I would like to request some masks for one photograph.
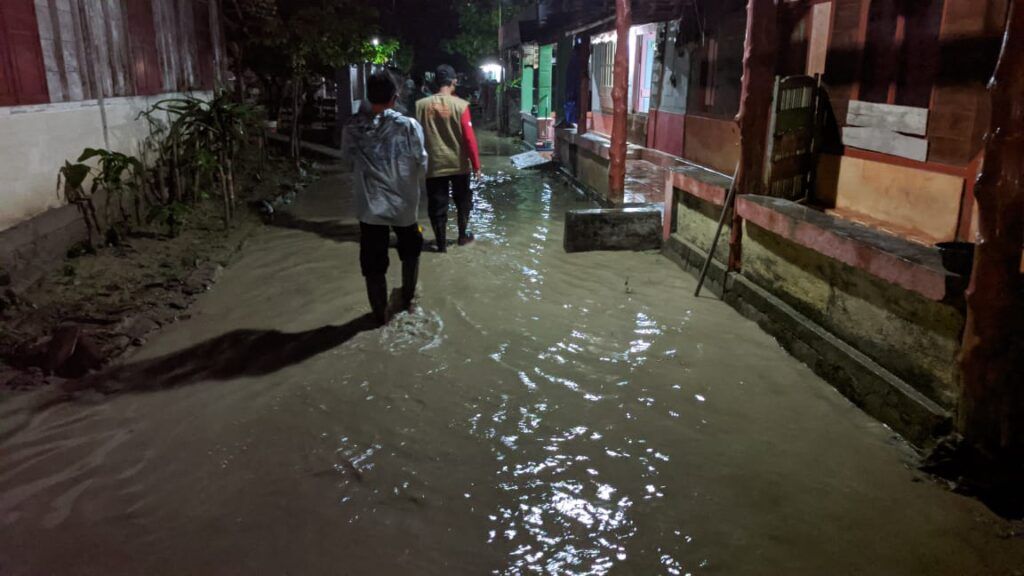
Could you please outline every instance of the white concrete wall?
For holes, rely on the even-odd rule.
[[[74,162],[86,147],[105,147],[100,108],[96,99],[87,101],[12,107],[0,107],[0,232],[17,224],[63,204],[56,192],[58,170],[66,160]],[[145,120],[136,120],[138,114],[160,100],[181,94],[112,98],[104,100],[111,149],[128,154],[137,154],[139,141],[149,134]],[[211,93],[203,92],[194,95],[208,98]]]

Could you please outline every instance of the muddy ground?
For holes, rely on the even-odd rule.
[[[66,259],[35,285],[19,294],[0,289],[0,399],[17,391],[47,385],[58,385],[100,368],[145,344],[148,335],[161,327],[189,317],[188,309],[196,296],[208,290],[257,229],[262,227],[270,211],[289,203],[305,184],[318,178],[316,165],[308,165],[300,175],[284,160],[270,160],[259,177],[254,165],[241,180],[239,207],[230,228],[225,227],[220,203],[210,200],[196,206],[188,216],[183,230],[172,238],[164,226],[136,222],[114,242],[91,249],[83,243],[70,248]]]

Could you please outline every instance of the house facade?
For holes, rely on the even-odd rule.
[[[217,0],[4,0],[0,5],[0,171],[8,176],[0,187],[0,231],[7,230],[62,205],[53,190],[58,170],[65,160],[74,160],[85,147],[106,147],[126,153],[136,153],[139,140],[147,134],[144,121],[137,118],[139,112],[168,95],[190,92],[209,92],[224,78],[225,62],[219,8]]]
[[[224,80],[227,69],[218,0],[3,0],[0,4],[0,171],[5,177],[0,185],[0,266],[13,274],[17,285],[27,286],[63,255],[68,245],[85,237],[86,229],[75,209],[64,204],[55,191],[58,171],[66,160],[75,161],[86,147],[100,147],[134,155],[149,129],[139,113],[161,99],[184,93],[207,95]]]
[[[958,357],[965,318],[964,295],[969,271],[944,263],[940,244],[975,240],[973,186],[983,162],[984,136],[989,126],[988,80],[994,71],[1007,14],[1007,0],[786,0],[775,2],[774,86],[768,128],[764,134],[764,172],[754,193],[742,189],[711,258],[710,281],[713,289],[779,339],[780,343],[869,412],[921,445],[950,428],[959,392]],[[604,0],[539,2],[534,16],[518,23],[520,45],[554,46],[553,114],[556,156],[564,171],[606,204],[648,202],[664,208],[666,255],[695,273],[703,267],[740,157],[740,105],[748,12],[747,0],[633,0],[629,38],[627,183],[625,198],[610,198],[608,183],[615,34],[614,3]],[[559,103],[574,102],[581,111],[574,121]],[[519,65],[540,72],[540,62]]]

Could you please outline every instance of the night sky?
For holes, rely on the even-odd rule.
[[[431,70],[441,63],[448,63],[463,71],[467,71],[469,65],[464,58],[445,54],[440,47],[444,39],[454,37],[458,31],[458,16],[450,0],[377,0],[377,5],[381,18],[381,29],[385,35],[397,37],[402,42],[411,43],[415,51],[413,75],[418,77],[426,70]]]

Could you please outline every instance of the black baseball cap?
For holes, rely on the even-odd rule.
[[[453,81],[457,80],[457,75],[453,67],[447,64],[442,64],[437,67],[435,74],[435,82],[440,86],[450,85]]]

